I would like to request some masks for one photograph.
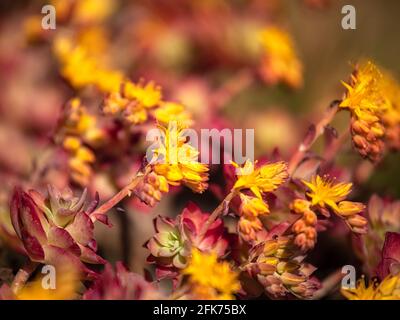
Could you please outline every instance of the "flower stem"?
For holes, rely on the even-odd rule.
[[[202,239],[214,221],[223,213],[225,208],[229,205],[230,201],[237,195],[236,190],[232,189],[230,192],[218,206],[210,215],[200,231],[199,235],[199,239]]]
[[[106,213],[115,206],[126,197],[131,195],[132,191],[143,179],[150,171],[150,167],[148,166],[147,166],[144,171],[145,172],[139,171],[128,185],[127,185],[111,198],[104,203],[94,211],[91,215],[95,215],[104,214]]]
[[[20,269],[14,278],[14,279],[11,285],[11,289],[15,295],[19,293],[20,291],[25,285],[31,275],[36,269],[39,264],[40,263],[30,261],[30,262]]]
[[[339,101],[335,100],[329,107],[326,111],[324,116],[317,124],[312,126],[309,130],[302,142],[299,146],[297,150],[291,158],[289,162],[288,169],[289,174],[292,175],[295,171],[304,158],[305,155],[310,149],[314,143],[325,131],[326,126],[332,121],[339,109]]]

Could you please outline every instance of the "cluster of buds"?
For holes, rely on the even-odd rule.
[[[317,214],[311,210],[311,204],[309,201],[302,199],[296,199],[291,203],[290,208],[294,213],[302,216],[294,223],[292,227],[292,231],[295,235],[294,242],[302,251],[306,251],[314,248],[315,244],[317,240],[317,232],[316,228],[317,222]]]
[[[146,174],[139,184],[135,187],[134,191],[140,200],[152,207],[161,200],[163,193],[168,193],[169,189],[168,182],[165,177],[154,172],[149,172],[151,173]]]
[[[276,162],[263,165],[256,168],[253,163],[248,160],[241,168],[236,163],[232,163],[236,168],[237,179],[232,189],[239,194],[241,202],[239,209],[240,217],[238,224],[238,231],[241,237],[247,242],[253,244],[263,239],[265,232],[260,216],[267,216],[270,212],[269,206],[265,199],[266,195],[274,191],[285,182],[288,176],[287,170],[287,166],[285,162]]]
[[[128,80],[124,80],[121,84],[119,88],[108,95],[104,101],[103,108],[103,112],[107,115],[120,116],[129,123],[134,124],[141,124],[147,121],[151,117],[162,124],[166,124],[172,120],[181,122],[187,125],[191,124],[190,116],[182,105],[174,102],[166,102],[162,100],[162,94],[161,87],[152,82],[145,83],[142,79],[136,84]]]
[[[370,61],[359,66],[353,73],[349,84],[342,82],[347,90],[345,97],[339,107],[349,109],[351,113],[351,131],[353,144],[362,157],[367,158],[373,162],[378,162],[381,158],[384,151],[384,143],[385,129],[382,123],[382,116],[386,109],[385,100],[383,93],[383,76],[376,66]]]
[[[267,215],[269,212],[269,208],[267,203],[261,199],[256,197],[248,196],[242,193],[240,195],[241,203],[239,208],[240,216],[238,224],[238,230],[241,237],[247,242],[251,243],[257,240],[259,236],[259,232],[262,232],[264,230],[263,225],[258,216]]]
[[[92,149],[104,141],[105,137],[104,132],[99,128],[96,117],[88,112],[86,108],[78,98],[74,98],[66,104],[63,118],[60,123],[56,140],[68,153],[69,157],[68,161],[68,165],[71,172],[71,179],[80,185],[87,186],[93,174],[92,166],[96,159],[95,155]]]
[[[190,203],[175,220],[168,218],[159,216],[154,221],[154,225],[156,234],[145,244],[150,252],[148,259],[148,263],[155,263],[156,267],[156,275],[158,279],[165,278],[175,278],[178,274],[178,270],[186,267],[193,247],[205,252],[214,251],[220,258],[225,252],[228,245],[225,228],[221,219],[217,219],[212,223],[203,235],[203,229],[210,215],[201,211],[195,204]]]
[[[312,265],[303,262],[304,256],[301,255],[291,236],[277,236],[276,238],[264,241],[256,245],[250,250],[248,262],[241,268],[262,285],[267,295],[274,299],[282,299],[294,296],[303,299],[312,299],[314,292],[320,288],[320,284],[318,280],[310,275],[316,270]]]
[[[146,281],[143,277],[128,270],[121,262],[117,262],[115,269],[108,263],[105,266],[104,270],[97,280],[96,279],[92,285],[83,295],[83,300],[153,300],[162,298],[154,285]]]
[[[301,87],[303,82],[302,75],[302,66],[296,54],[293,42],[289,34],[286,32],[276,27],[268,27],[261,32],[260,36],[260,40],[263,50],[263,54],[260,72],[264,80],[269,84],[275,84],[282,82],[293,88],[297,88]]]
[[[83,262],[91,264],[104,264],[104,260],[96,254],[97,246],[94,236],[94,226],[93,222],[97,219],[95,214],[91,215],[97,204],[97,200],[85,207],[86,191],[79,198],[74,196],[68,191],[61,193],[56,189],[49,187],[47,199],[34,190],[26,192],[18,188],[14,191],[11,202],[11,220],[16,233],[30,259],[37,262],[55,265],[71,263],[79,270],[89,277],[95,277],[97,274],[86,267]]]

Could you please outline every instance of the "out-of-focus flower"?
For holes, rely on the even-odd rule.
[[[201,231],[209,216],[209,213],[203,213],[194,203],[190,203],[174,221],[168,218],[157,217],[154,222],[156,234],[147,242],[146,247],[150,250],[150,255],[148,258],[148,262],[156,264],[156,272],[157,278],[170,277],[172,278],[176,276],[179,269],[186,267],[191,250],[194,247],[205,252],[214,251],[218,256],[222,256],[226,251],[228,244],[225,234],[226,232],[222,220],[218,219],[212,223],[205,234],[201,236]]]
[[[385,98],[383,95],[383,85],[382,74],[372,62],[369,61],[358,66],[351,76],[351,80],[349,84],[342,82],[347,90],[345,97],[340,104],[340,108],[346,108],[350,110],[352,118],[351,123],[351,130],[353,143],[360,155],[369,159],[374,162],[380,161],[384,148],[383,138],[385,134],[385,129],[382,124],[382,115],[386,109]]]
[[[66,104],[63,116],[59,124],[57,133],[56,142],[61,145],[69,153],[68,165],[71,171],[71,177],[73,181],[83,186],[87,186],[92,177],[93,173],[92,166],[96,159],[95,155],[92,149],[103,143],[106,139],[105,134],[98,124],[96,117],[88,112],[86,108],[81,102],[79,98],[74,98]]]
[[[176,121],[186,126],[192,124],[191,116],[181,104],[162,100],[162,88],[151,81],[146,84],[142,79],[136,84],[126,79],[117,90],[109,94],[104,101],[103,107],[103,111],[106,115],[119,116],[132,124],[141,124],[145,122],[150,118],[154,119],[162,125],[168,125],[171,121]]]
[[[71,84],[75,88],[79,89],[89,85],[93,85],[104,92],[114,92],[118,91],[123,80],[123,75],[118,71],[103,66],[99,58],[89,54],[87,49],[82,46],[75,45],[71,39],[63,37],[59,37],[55,39],[54,46],[54,52],[60,62],[60,72]]]
[[[316,268],[309,264],[303,262],[304,257],[293,242],[293,237],[289,236],[277,236],[276,238],[262,242],[254,246],[250,251],[248,261],[243,267],[243,270],[248,272],[248,274],[256,279],[264,287],[266,294],[275,299],[281,299],[293,296],[304,299],[312,298],[314,292],[320,288],[320,283],[316,278],[310,277]]]
[[[181,125],[171,121],[167,127],[160,127],[161,131],[161,135],[155,145],[153,151],[153,158],[151,161],[152,170],[157,174],[165,177],[170,185],[176,186],[182,184],[190,188],[195,192],[202,193],[208,186],[208,167],[198,161],[199,151],[186,142],[187,137],[185,132]]]
[[[157,86],[154,82],[149,82],[145,84],[143,80],[136,84],[130,81],[125,81],[105,99],[103,108],[104,114],[115,115],[121,115],[129,122],[133,124],[137,124],[145,122],[148,118],[148,114],[149,110],[156,107],[161,102],[162,96],[161,87]]]
[[[49,186],[49,194],[48,198],[44,198],[41,194],[33,190],[28,193],[18,188],[15,189],[11,203],[11,218],[13,226],[18,237],[22,242],[28,256],[33,261],[55,265],[59,265],[65,263],[71,263],[80,271],[84,273],[89,277],[95,277],[96,273],[87,268],[82,262],[94,264],[103,264],[105,261],[94,252],[97,250],[97,244],[93,237],[94,230],[94,226],[89,212],[84,211],[86,192],[79,198],[72,196],[71,192],[66,192],[63,194]]]
[[[53,279],[54,283],[50,283],[48,280],[44,279],[45,275],[37,276],[34,280],[27,283],[25,285],[16,295],[11,289],[11,288],[4,284],[0,289],[0,300],[68,300],[75,299],[79,296],[77,294],[80,284],[80,272],[72,262],[65,260],[60,264],[54,267],[54,277]]]
[[[266,193],[274,191],[282,184],[283,184],[288,177],[287,166],[286,162],[278,162],[267,164],[257,168],[255,168],[254,164],[249,160],[247,160],[243,167],[239,167],[237,164],[233,163],[233,164],[237,169],[237,174],[238,178],[233,188],[239,191],[246,189],[250,189],[254,194],[256,196],[261,199],[263,193]]]
[[[347,289],[342,288],[341,292],[347,299],[352,300],[400,300],[400,276],[387,276],[383,281],[379,283],[375,282],[370,283],[369,285],[365,283],[365,278],[360,279],[357,283],[356,288],[352,289]]]
[[[205,253],[195,249],[192,252],[188,266],[182,270],[182,274],[189,276],[189,283],[191,287],[191,298],[200,299],[230,300],[234,298],[234,294],[240,290],[240,284],[238,280],[238,273],[233,271],[229,263],[225,261],[218,262],[218,256],[215,252]]]
[[[272,84],[276,84],[280,82],[283,82],[292,87],[297,88],[301,87],[303,82],[302,75],[302,65],[297,56],[294,46],[293,41],[287,32],[277,27],[267,27],[260,34],[260,42],[263,49],[263,53],[260,71],[262,76],[267,83]]]
[[[121,262],[116,262],[115,271],[109,263],[105,264],[105,268],[101,275],[83,295],[83,300],[149,300],[160,299],[161,296],[154,286],[139,275],[129,271]]]
[[[366,230],[368,222],[364,217],[358,214],[365,210],[365,206],[361,203],[348,201],[344,201],[351,191],[352,185],[351,183],[336,183],[331,179],[327,177],[321,177],[318,175],[312,177],[310,182],[304,181],[302,182],[311,190],[305,194],[310,200],[311,207],[313,206],[326,216],[329,216],[328,208],[343,219],[353,232],[358,233],[366,233]]]
[[[56,270],[55,277],[55,288],[43,288],[43,277],[40,277],[24,286],[21,291],[17,294],[16,299],[21,300],[69,300],[77,298],[77,292],[79,288],[80,280],[80,276],[79,272],[73,264],[67,264],[62,265],[58,265],[55,270]]]
[[[383,82],[383,91],[385,99],[385,103],[387,108],[382,116],[382,121],[385,128],[385,142],[388,148],[395,151],[399,151],[400,149],[400,86],[398,82],[387,72],[385,72]]]

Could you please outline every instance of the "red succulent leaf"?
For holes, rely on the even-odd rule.
[[[71,223],[65,228],[75,241],[84,246],[86,246],[90,242],[93,237],[94,230],[94,226],[92,221],[88,215],[84,212],[80,210],[75,217],[72,223]]]
[[[379,278],[383,280],[385,277],[391,273],[396,274],[394,273],[400,272],[400,233],[387,232],[385,236],[385,241],[383,246],[382,253],[381,261],[377,267],[376,272]]]
[[[81,251],[78,245],[68,232],[65,229],[54,226],[49,229],[48,234],[48,244],[56,246],[67,250],[79,257],[81,255]]]

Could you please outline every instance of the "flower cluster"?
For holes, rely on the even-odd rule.
[[[259,243],[250,250],[247,264],[243,265],[243,270],[258,281],[263,287],[267,295],[273,298],[286,298],[290,296],[296,296],[305,299],[311,298],[316,290],[320,289],[320,284],[318,280],[310,275],[317,269],[309,264],[303,261],[304,257],[300,253],[291,236],[278,236],[275,238]]]
[[[188,266],[182,270],[182,274],[189,277],[190,292],[191,298],[205,300],[231,300],[234,294],[238,292],[240,288],[240,284],[238,280],[238,273],[232,270],[228,262],[225,261],[219,262],[217,254],[213,252],[209,253],[205,253],[193,248]]]
[[[241,236],[248,242],[252,243],[258,240],[257,234],[263,230],[263,226],[259,216],[266,216],[270,211],[268,204],[264,198],[266,194],[273,192],[288,179],[287,167],[286,163],[282,162],[271,163],[260,166],[257,169],[252,162],[247,160],[243,167],[239,167],[237,164],[233,163],[237,170],[237,180],[233,186],[233,190],[240,195],[241,203],[239,210],[240,212],[240,218],[238,224],[238,229]]]
[[[117,89],[112,91],[106,98],[104,102],[103,111],[106,115],[120,116],[129,123],[134,124],[140,124],[146,122],[150,116],[161,124],[167,125],[171,121],[178,121],[183,124],[190,125],[191,121],[190,115],[181,104],[162,100],[162,94],[161,87],[152,82],[145,83],[141,79],[137,84],[130,81],[123,81]]]
[[[155,193],[153,189],[162,192],[167,192],[169,188],[168,185],[176,186],[183,185],[187,186],[195,192],[201,193],[207,189],[208,173],[208,166],[199,162],[199,151],[187,142],[187,137],[184,128],[178,123],[173,121],[168,123],[168,127],[159,127],[159,133],[152,147],[152,158],[147,160],[150,162],[151,171],[153,175],[152,181],[144,184],[139,190],[145,190],[150,188],[151,193],[144,191],[147,195],[156,200],[159,193]]]
[[[75,182],[83,186],[87,186],[93,174],[92,165],[96,159],[92,149],[103,143],[106,138],[104,131],[99,126],[95,115],[90,114],[87,109],[82,103],[79,98],[73,98],[65,106],[63,117],[60,122],[57,136],[56,137],[56,142],[61,145],[69,153],[68,165],[71,172],[71,179]]]
[[[390,75],[382,73],[375,64],[370,61],[358,65],[352,75],[350,83],[342,82],[347,90],[345,97],[340,104],[340,108],[345,108],[350,110],[351,114],[351,131],[354,146],[362,156],[369,159],[374,162],[378,162],[382,157],[386,143],[389,148],[398,150],[399,114],[398,99],[400,90],[398,84]]]
[[[277,27],[268,27],[260,32],[260,40],[263,50],[263,55],[260,70],[262,76],[265,81],[270,84],[276,84],[280,82],[283,82],[294,88],[298,88],[302,86],[303,79],[302,78],[302,65],[296,54],[293,41],[287,32]]]

